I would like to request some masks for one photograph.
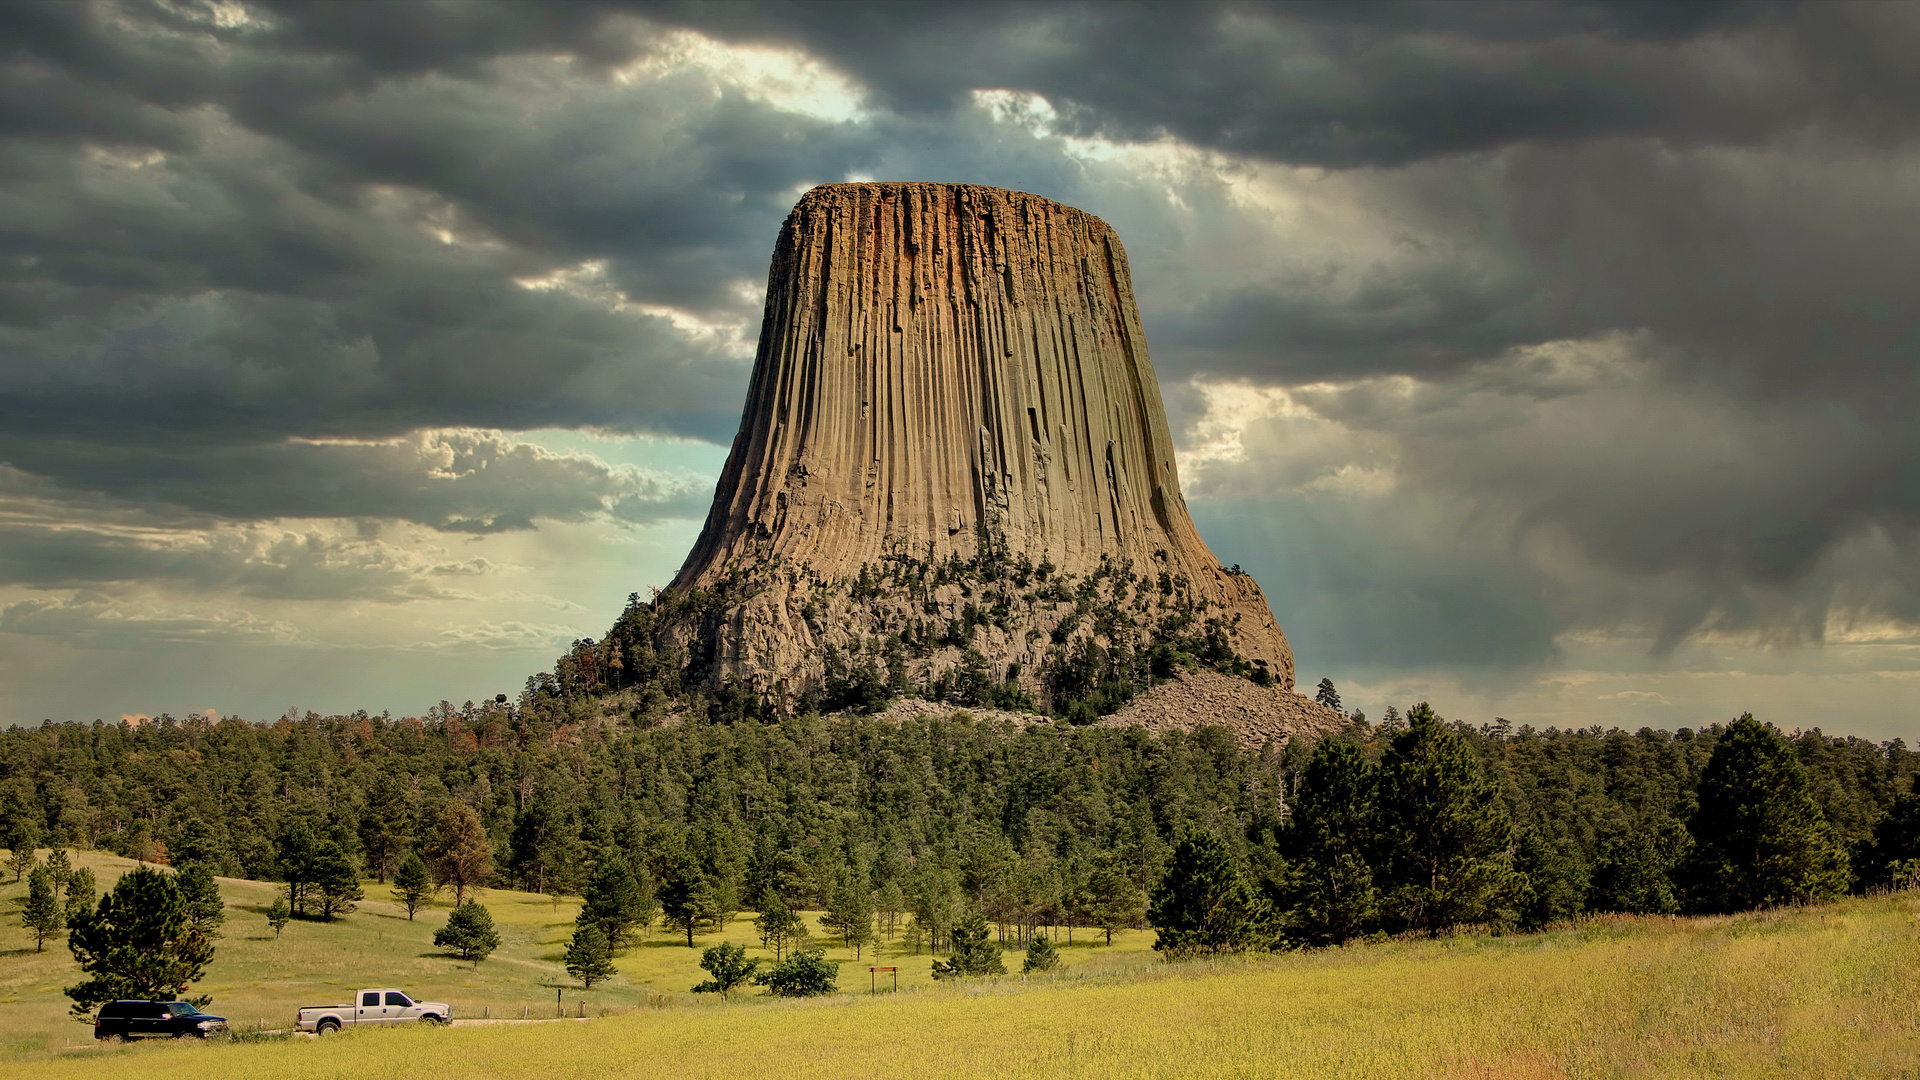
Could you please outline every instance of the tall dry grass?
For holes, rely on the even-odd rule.
[[[638,1011],[585,1024],[366,1032],[331,1040],[252,1045],[146,1046],[21,1060],[11,1073],[22,1080],[139,1076],[163,1080],[355,1078],[359,1080],[550,1080],[561,1077],[1496,1077],[1865,1077],[1920,1075],[1920,979],[1915,966],[1919,898],[1896,896],[1848,901],[1822,908],[1714,919],[1608,919],[1538,936],[1399,942],[1305,955],[996,982],[792,1003],[751,1000],[716,1007]]]

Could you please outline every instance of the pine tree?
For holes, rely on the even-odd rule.
[[[1845,858],[1812,794],[1808,778],[1791,745],[1775,730],[1746,714],[1729,726],[1719,737],[1699,782],[1698,807],[1687,825],[1695,846],[1688,873],[1691,906],[1701,911],[1731,911],[1824,899],[1837,894],[1846,882]]]
[[[855,949],[858,961],[862,947],[873,939],[873,912],[870,896],[864,888],[856,883],[838,888],[819,921],[823,928],[842,937],[843,947]]]
[[[314,891],[322,920],[331,922],[335,917],[351,914],[363,896],[357,873],[352,862],[334,841],[322,841],[317,848],[311,871]]]
[[[694,933],[711,925],[721,912],[708,877],[689,859],[677,865],[661,890],[659,899],[663,920],[668,927],[684,931],[689,949],[694,947]]]
[[[1591,910],[1645,914],[1670,914],[1678,911],[1680,906],[1673,879],[1675,869],[1692,840],[1678,824],[1669,820],[1656,825],[1640,822],[1602,837],[1586,901]]]
[[[1916,773],[1910,782],[1908,790],[1897,795],[1886,813],[1875,825],[1867,854],[1866,865],[1859,868],[1863,880],[1870,884],[1910,887],[1914,869],[1920,868],[1920,773]]]
[[[1516,883],[1511,863],[1512,825],[1497,788],[1483,777],[1483,766],[1471,746],[1423,701],[1408,712],[1405,728],[1394,737],[1382,759],[1379,776],[1380,856],[1388,870],[1387,905],[1403,924],[1435,936],[1457,925],[1498,918]]]
[[[646,914],[645,922],[651,922],[651,913],[644,910],[641,885],[624,859],[614,852],[608,852],[599,861],[583,892],[583,903],[576,921],[581,925],[593,924],[600,927],[610,949],[617,951],[633,941],[646,928],[641,917]]]
[[[1029,942],[1022,967],[1022,974],[1034,974],[1043,973],[1053,970],[1060,962],[1059,952],[1050,939],[1046,935],[1034,934]]]
[[[309,902],[318,847],[321,842],[307,822],[296,820],[277,841],[277,868],[284,883],[283,888],[294,916],[304,916]]]
[[[416,912],[428,902],[437,890],[431,879],[427,866],[417,852],[409,852],[394,874],[393,896],[406,908],[409,921],[413,920]]]
[[[222,834],[202,819],[194,816],[182,824],[168,849],[172,864],[178,867],[198,862],[207,864],[210,869],[223,867],[226,861],[227,845]]]
[[[1519,831],[1515,848],[1514,866],[1520,878],[1514,901],[1519,925],[1524,930],[1539,930],[1553,923],[1577,917],[1584,909],[1590,879],[1576,847],[1570,840],[1551,836],[1538,826]]]
[[[37,825],[23,812],[17,811],[9,815],[4,836],[0,838],[10,850],[7,865],[16,873],[16,883],[20,882],[25,872],[37,863],[36,848],[40,831]]]
[[[1106,858],[1089,875],[1086,889],[1088,918],[1105,934],[1106,943],[1111,946],[1113,931],[1134,926],[1144,917],[1147,909],[1147,898],[1124,866],[1119,865],[1115,859]]]
[[[1323,678],[1318,685],[1315,699],[1319,704],[1339,712],[1342,708],[1342,703],[1334,683],[1330,678]]]
[[[224,903],[210,867],[205,862],[195,862],[179,866],[175,879],[185,904],[189,926],[193,932],[210,942],[220,936],[219,928],[225,921]]]
[[[491,878],[493,866],[493,847],[477,812],[465,803],[452,801],[445,806],[438,821],[434,837],[426,852],[437,884],[454,886],[457,906],[464,904],[466,890],[485,886]]]
[[[932,976],[937,980],[1005,974],[1000,945],[991,940],[991,931],[983,915],[978,912],[970,912],[953,927],[950,934],[951,949],[948,961],[935,961],[932,966]]]
[[[44,865],[36,865],[28,875],[29,887],[22,914],[22,924],[35,935],[36,952],[43,951],[44,940],[61,929],[65,924],[64,914],[57,900],[51,874]]]
[[[732,990],[745,983],[753,976],[761,961],[747,958],[744,947],[737,944],[723,943],[707,948],[703,954],[699,965],[710,974],[711,978],[693,987],[695,993],[717,992],[729,998]]]
[[[1255,944],[1261,906],[1225,842],[1210,832],[1190,829],[1176,845],[1164,879],[1152,895],[1147,917],[1157,932],[1154,948],[1172,957],[1245,950]]]
[[[769,890],[760,902],[760,911],[754,923],[764,947],[774,951],[776,963],[780,961],[788,948],[803,948],[808,940],[804,921],[798,913],[794,912],[777,892]]]
[[[291,910],[284,897],[277,896],[268,910],[266,917],[270,928],[274,934],[275,940],[278,940],[283,930],[292,918]]]
[[[589,991],[595,982],[610,978],[616,973],[608,940],[600,924],[591,922],[584,922],[576,926],[564,958],[564,969],[580,980]]]
[[[444,926],[434,933],[433,943],[436,947],[447,948],[462,959],[471,961],[476,971],[479,963],[499,947],[500,941],[493,919],[487,909],[476,902],[469,901],[454,908]]]
[[[82,867],[73,871],[68,878],[64,905],[66,922],[70,927],[78,914],[90,911],[93,907],[96,893],[95,878],[91,869]]]
[[[1358,746],[1335,735],[1320,739],[1302,771],[1288,827],[1280,838],[1292,872],[1277,897],[1281,919],[1290,938],[1309,945],[1338,944],[1370,930],[1378,911],[1378,892],[1367,852],[1375,827],[1375,778]]]
[[[398,777],[382,774],[373,784],[366,809],[362,815],[359,833],[361,845],[366,854],[368,868],[374,872],[379,883],[383,884],[409,849],[414,830],[414,808],[411,793]]]
[[[52,884],[57,898],[65,893],[73,871],[69,854],[63,847],[55,846],[50,852],[46,862]]]
[[[80,912],[71,920],[68,947],[88,979],[65,990],[77,1015],[85,1015],[103,1002],[119,999],[174,1000],[200,978],[215,952],[212,944],[190,930],[185,902],[170,875],[143,865],[122,876],[93,912]]]

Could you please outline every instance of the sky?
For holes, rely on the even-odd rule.
[[[1369,715],[1424,699],[1455,720],[1691,728],[1751,712],[1784,728],[1920,740],[1920,302],[1920,5],[1839,3],[877,4],[358,3],[126,0],[8,4],[0,50],[0,724],[202,711],[270,719],[290,708],[403,714],[519,688],[575,639],[602,634],[629,595],[667,584],[693,541],[740,414],[774,238],[798,196],[815,183],[880,179],[983,183],[1038,193],[1102,216],[1124,240],[1193,515],[1217,556],[1256,575],[1293,643],[1305,687],[1326,676]]]

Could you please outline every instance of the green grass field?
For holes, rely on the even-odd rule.
[[[453,905],[450,891],[410,922],[388,887],[367,880],[358,912],[329,924],[296,920],[275,941],[264,917],[278,887],[264,882],[220,878],[228,916],[215,958],[195,992],[214,996],[208,1009],[247,1029],[288,1027],[298,1006],[346,1001],[351,992],[365,986],[400,986],[420,999],[450,1002],[457,1017],[554,1016],[558,989],[568,1013],[609,1014],[640,1007],[710,1005],[689,989],[708,976],[698,967],[700,948],[723,941],[735,941],[770,959],[772,954],[759,948],[750,913],[737,917],[724,933],[697,936],[698,949],[656,928],[616,961],[620,975],[587,991],[565,973],[561,961],[580,904],[516,891],[485,889],[481,897],[495,921],[503,946],[475,969],[438,951],[430,941]],[[38,955],[17,916],[27,887],[7,873],[0,896],[0,1054],[14,1054],[91,1041],[91,1029],[69,1019],[62,989],[80,978],[61,937],[50,939]],[[847,990],[869,987],[868,966],[897,965],[900,989],[932,986],[930,954],[911,955],[901,940],[862,950],[859,957],[826,938],[811,912],[807,924],[829,959],[842,962],[840,986]],[[1151,932],[1121,932],[1112,947],[1094,945],[1098,932],[1077,931],[1072,946],[1062,941],[1063,969],[1082,973],[1145,968],[1155,963]],[[136,863],[102,852],[76,852],[73,864],[93,868],[102,892]],[[1016,969],[1021,953],[1007,954]]]
[[[657,939],[630,951],[613,985],[564,995],[603,1017],[585,1025],[513,1025],[351,1033],[338,1039],[61,1049],[89,1032],[65,1019],[60,987],[74,976],[63,946],[36,958],[15,917],[0,938],[0,1028],[8,1074],[21,1080],[128,1076],[206,1080],[249,1077],[437,1080],[652,1076],[1659,1077],[1920,1077],[1920,895],[1902,894],[1800,910],[1711,919],[1608,918],[1541,935],[1410,941],[1208,965],[1156,962],[1143,932],[1108,947],[1075,946],[1057,977],[934,985],[925,956],[902,958],[902,994],[866,996],[866,958],[842,968],[843,996],[795,1003],[750,996],[726,1003],[684,992],[700,977],[696,952]],[[395,907],[376,901],[335,925],[294,924],[276,947],[261,916],[272,886],[223,881],[230,905],[227,937],[202,989],[215,995],[214,1009],[242,1023],[284,1024],[295,1005],[332,1001],[362,984],[394,984],[454,1003],[460,1015],[552,1013],[560,947],[573,911],[542,898],[491,890],[485,895],[507,942],[478,972],[434,953],[428,942],[444,906],[409,925]],[[127,863],[89,853],[81,857],[105,880]],[[726,937],[748,941],[751,925],[742,918]]]

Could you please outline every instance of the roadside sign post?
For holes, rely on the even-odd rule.
[[[885,970],[892,974],[892,992],[897,992],[898,986],[898,966],[876,966],[870,968],[870,994],[877,994],[877,972]]]

